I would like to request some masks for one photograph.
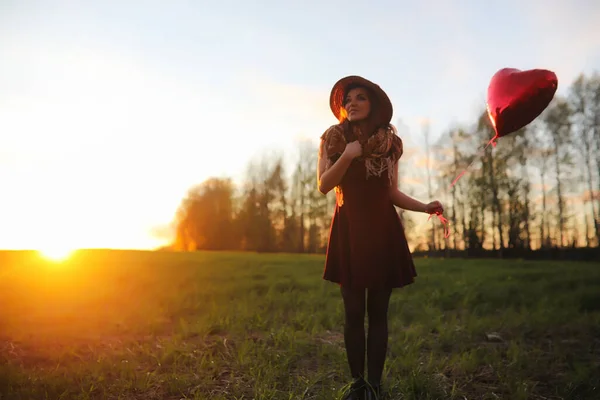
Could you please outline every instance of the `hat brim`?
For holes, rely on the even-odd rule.
[[[338,121],[341,122],[346,119],[343,105],[344,103],[344,95],[349,85],[359,85],[369,88],[378,98],[379,106],[383,108],[382,113],[387,124],[390,124],[393,114],[393,107],[389,98],[380,86],[362,77],[351,75],[343,78],[336,82],[331,91],[330,98],[330,106],[331,110]]]

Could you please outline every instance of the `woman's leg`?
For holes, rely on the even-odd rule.
[[[342,287],[341,289],[345,312],[344,337],[347,356],[351,374],[354,379],[362,379],[364,376],[365,352],[365,330],[364,326],[365,310],[365,289],[355,289]]]
[[[386,357],[388,338],[388,308],[391,295],[392,289],[379,289],[375,290],[369,289],[367,307],[369,323],[368,331],[367,348],[368,381],[370,385],[377,386],[380,384]]]

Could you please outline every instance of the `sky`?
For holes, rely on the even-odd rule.
[[[600,71],[600,3],[594,0],[505,2],[459,1],[269,1],[59,1],[0,0],[0,249],[32,249],[66,247],[154,248],[163,244],[152,231],[170,222],[187,189],[213,175],[241,180],[249,161],[267,152],[282,152],[292,161],[299,140],[317,141],[326,128],[337,122],[329,110],[329,93],[334,82],[346,75],[361,75],[381,85],[393,101],[395,122],[405,142],[418,147],[423,145],[420,123],[429,121],[433,139],[455,123],[470,122],[484,109],[486,89],[492,75],[501,68],[547,68],[559,75],[559,95],[579,74]]]

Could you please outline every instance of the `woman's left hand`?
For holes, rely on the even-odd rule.
[[[425,208],[425,212],[429,214],[443,214],[444,209],[443,208],[442,203],[436,200],[431,202],[427,204]]]

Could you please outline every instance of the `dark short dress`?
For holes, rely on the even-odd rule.
[[[370,176],[367,180],[365,162],[356,158],[348,168],[340,184],[343,197],[342,206],[337,202],[331,223],[323,279],[333,282],[345,287],[360,288],[399,288],[413,283],[417,274],[411,253],[408,245],[403,226],[389,195],[389,179],[386,172],[379,176]]]

